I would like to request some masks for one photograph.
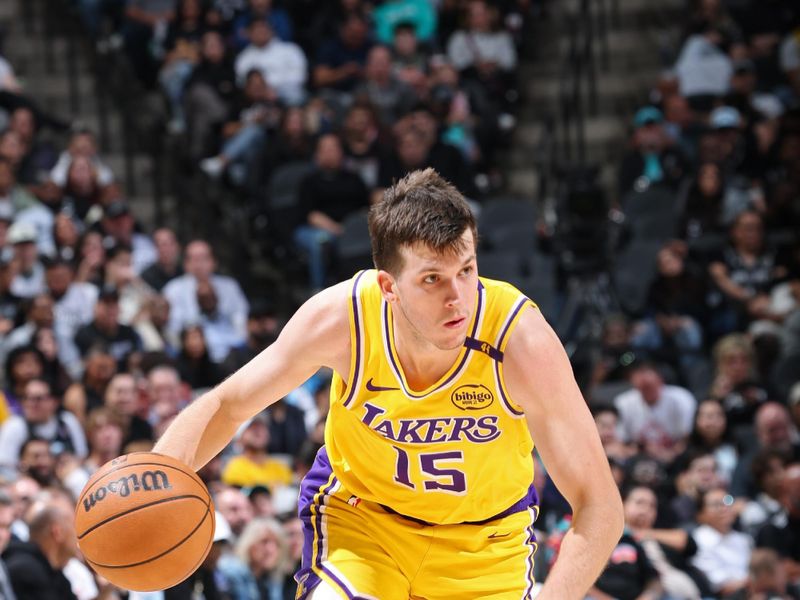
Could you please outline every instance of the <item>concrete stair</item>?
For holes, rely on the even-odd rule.
[[[618,10],[610,12],[606,25],[608,32],[606,45],[596,43],[596,103],[592,112],[587,105],[586,134],[586,161],[600,166],[601,180],[611,193],[614,189],[618,162],[625,149],[631,120],[636,109],[646,102],[646,95],[663,67],[665,46],[673,46],[678,34],[676,27],[685,8],[685,0],[618,0]],[[518,74],[524,100],[518,114],[519,121],[515,131],[513,147],[505,156],[504,164],[511,193],[535,196],[538,190],[539,178],[535,171],[536,151],[541,151],[546,119],[558,118],[561,101],[562,71],[569,46],[570,15],[580,6],[580,0],[559,0],[550,4],[553,11],[548,22],[535,24],[536,40],[531,43],[531,51],[524,57]]]

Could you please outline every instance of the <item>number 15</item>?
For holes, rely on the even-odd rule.
[[[463,463],[463,455],[461,451],[449,451],[445,452],[425,453],[419,454],[419,464],[421,473],[431,476],[423,481],[423,487],[425,491],[441,491],[458,495],[463,495],[467,488],[465,475],[463,471],[451,468],[439,468],[436,463],[449,462]],[[398,454],[394,481],[411,489],[416,489],[410,478],[410,463],[408,453],[404,450],[395,446],[392,446]]]

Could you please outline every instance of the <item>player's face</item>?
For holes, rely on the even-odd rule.
[[[464,250],[454,254],[441,254],[422,244],[402,248],[403,268],[394,281],[395,300],[393,307],[417,339],[425,341],[441,350],[450,350],[463,346],[475,307],[478,278],[474,239],[471,229],[467,229],[462,236],[464,240]]]

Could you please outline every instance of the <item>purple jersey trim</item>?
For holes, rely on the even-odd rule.
[[[506,395],[500,371],[500,362],[496,360],[494,367],[498,383],[498,391],[507,409],[515,415],[520,416],[524,415],[524,412],[514,407],[509,399]],[[530,301],[527,297],[523,297],[516,304],[507,323],[499,336],[497,344],[498,348],[502,348],[504,339],[510,330],[511,326],[517,315],[525,304]]]
[[[351,299],[353,312],[355,331],[355,340],[353,341],[355,345],[355,367],[351,376],[351,381],[349,382],[350,390],[343,404],[344,408],[348,406],[355,396],[358,384],[358,377],[361,367],[361,334],[359,322],[359,301],[358,288],[361,278],[367,271],[361,271],[356,277],[353,286],[352,295]]]
[[[503,358],[503,353],[487,342],[482,341],[473,337],[466,337],[464,345],[473,350],[479,351],[484,353],[497,362],[502,362]]]
[[[538,509],[532,511],[533,513],[531,522],[527,529],[528,537],[526,541],[526,545],[530,546],[530,551],[526,559],[526,587],[522,599],[526,600],[530,598],[535,584],[534,569],[534,558],[538,545],[535,534],[534,523],[538,516]]]
[[[410,390],[406,385],[402,376],[402,371],[395,357],[391,341],[388,305],[384,299],[382,308],[383,316],[384,341],[390,362],[397,379],[406,395],[414,399],[421,399],[446,387],[460,376],[472,349],[465,341],[464,345],[466,349],[458,365],[447,379],[441,383],[432,390],[423,394],[417,394]],[[481,320],[483,308],[484,286],[479,280],[478,285],[478,297],[472,330],[467,339],[474,338],[477,332],[478,326]]]

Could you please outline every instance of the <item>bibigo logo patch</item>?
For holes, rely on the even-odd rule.
[[[479,384],[467,384],[459,387],[452,393],[451,398],[452,403],[458,408],[464,410],[478,410],[486,408],[492,404],[494,397],[492,393],[485,385]]]

